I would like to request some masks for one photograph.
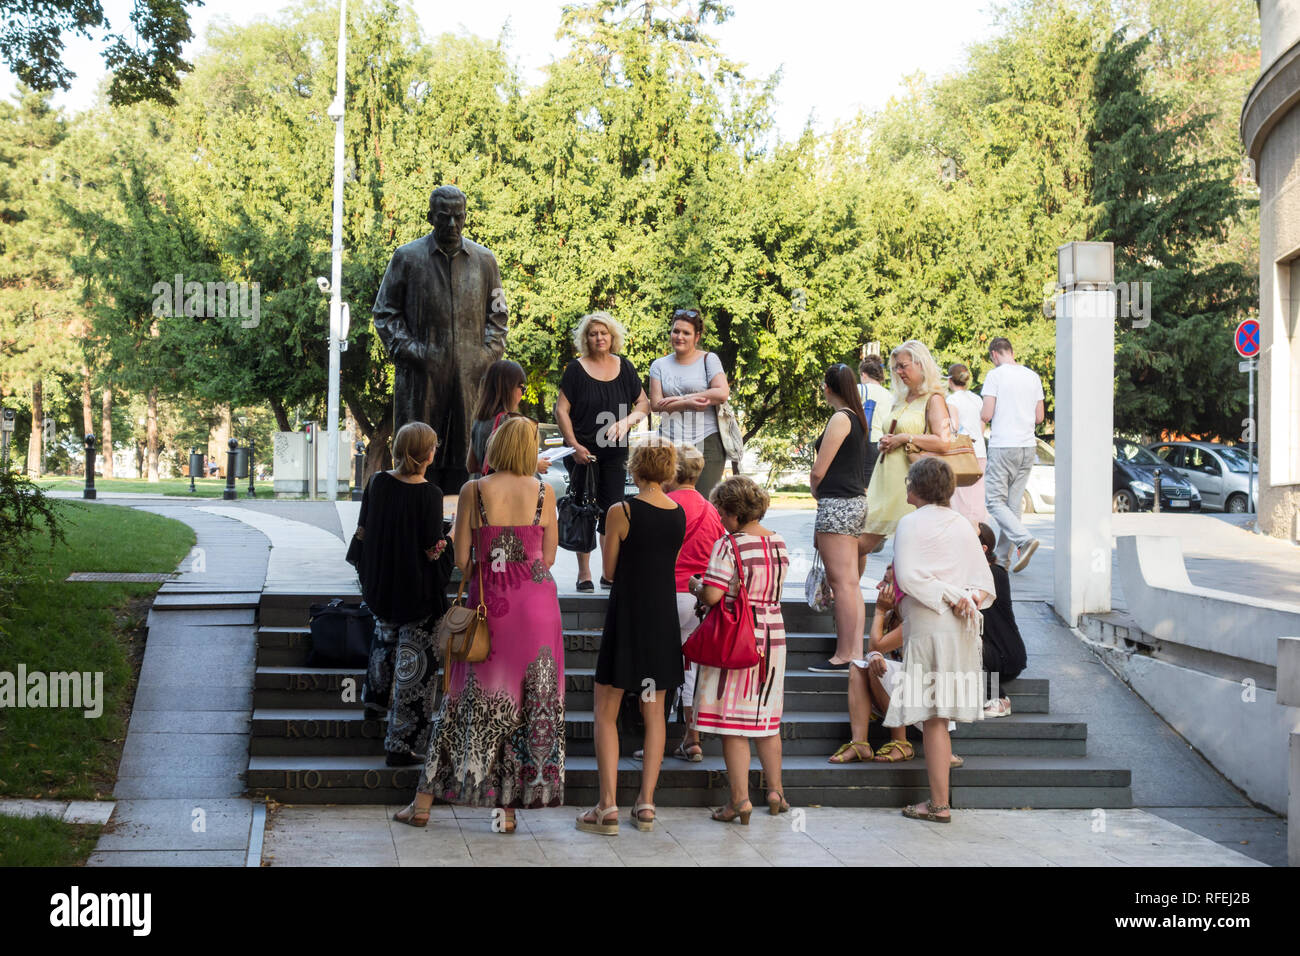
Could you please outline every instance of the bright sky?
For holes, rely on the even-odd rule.
[[[991,35],[992,7],[990,0],[912,0],[908,4],[875,0],[731,0],[735,16],[720,27],[710,26],[725,54],[748,65],[747,75],[757,79],[783,66],[775,118],[782,139],[795,138],[811,115],[818,130],[850,118],[860,106],[872,110],[884,105],[906,75],[920,71],[935,78],[962,65],[965,47]],[[448,5],[426,2],[415,4],[427,34],[454,29],[494,39],[508,21],[510,32],[507,48],[528,84],[540,83],[540,69],[562,51],[555,39],[563,0],[481,0],[451,6],[454,12],[442,13]],[[56,97],[56,103],[72,110],[87,108],[104,73],[98,49],[91,41],[65,36],[67,62],[79,73],[70,92]],[[193,8],[192,21],[198,49],[209,23],[220,17],[241,25],[293,6],[284,0],[210,0],[205,7]],[[131,0],[104,0],[106,15],[115,28],[128,27]],[[11,94],[16,85],[11,74],[0,67],[0,90]]]

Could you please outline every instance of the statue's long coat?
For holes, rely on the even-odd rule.
[[[487,366],[503,355],[509,321],[498,265],[491,251],[465,238],[450,260],[437,246],[433,232],[419,239],[398,247],[390,260],[373,308],[375,328],[395,366],[394,401],[394,433],[409,421],[424,421],[436,430],[440,442],[432,470],[463,468],[469,445],[469,418],[476,402],[480,380]]]

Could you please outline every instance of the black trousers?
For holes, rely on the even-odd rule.
[[[1008,661],[1007,656],[993,643],[986,639],[983,642],[983,668],[985,672],[985,682],[986,686],[985,695],[987,701],[994,698],[993,678],[996,673],[999,686],[997,697],[1006,696],[1000,685],[1017,678],[1024,668]]]

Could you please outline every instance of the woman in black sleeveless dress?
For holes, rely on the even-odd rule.
[[[595,737],[600,793],[598,805],[577,818],[577,829],[610,835],[617,834],[616,777],[619,748],[617,718],[625,691],[639,694],[645,725],[642,784],[631,817],[638,830],[654,829],[654,792],[666,743],[665,700],[685,681],[676,603],[675,563],[685,534],[685,512],[662,491],[662,484],[676,474],[676,450],[670,443],[656,439],[634,450],[628,468],[641,493],[634,498],[611,506],[607,515],[607,543],[603,554],[606,576],[613,580],[595,676]]]

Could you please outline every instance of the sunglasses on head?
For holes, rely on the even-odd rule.
[[[693,320],[700,317],[700,311],[692,309],[678,309],[673,312],[672,319],[675,320],[682,318]]]

